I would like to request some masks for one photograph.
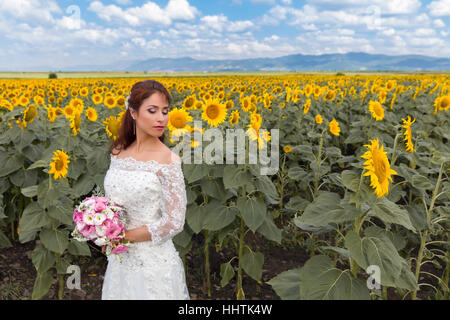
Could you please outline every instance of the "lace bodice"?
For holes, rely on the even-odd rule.
[[[159,245],[171,238],[183,230],[186,210],[186,194],[184,178],[180,162],[173,162],[166,164],[162,164],[154,160],[146,161],[138,161],[131,157],[121,158],[112,155],[110,167],[105,176],[104,185],[105,195],[126,208],[125,213],[126,229],[138,228],[145,225],[151,235],[151,241],[145,241],[146,245]]]

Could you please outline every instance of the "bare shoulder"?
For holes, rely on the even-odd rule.
[[[167,163],[171,163],[175,162],[180,163],[182,162],[180,157],[175,153],[168,148],[167,149],[168,153],[167,151],[168,156]]]

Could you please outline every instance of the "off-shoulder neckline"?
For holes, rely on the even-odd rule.
[[[116,155],[110,155],[111,159],[118,160],[126,161],[129,160],[136,163],[144,163],[142,164],[152,163],[156,165],[165,166],[177,165],[181,165],[181,163],[179,162],[161,163],[157,161],[152,159],[147,161],[137,160],[130,156],[124,157],[125,158],[120,158]]]

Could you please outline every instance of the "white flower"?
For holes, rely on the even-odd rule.
[[[101,246],[106,245],[106,240],[103,238],[97,238],[94,242],[97,246]]]
[[[83,217],[83,222],[88,225],[94,225],[94,219],[93,215],[89,214],[85,214]]]
[[[82,202],[82,205],[86,206],[84,207],[89,207],[95,205],[95,201],[94,199],[90,199],[84,202]]]
[[[95,225],[99,226],[103,224],[103,223],[106,219],[106,215],[102,213],[96,213],[94,216],[94,221]]]
[[[96,234],[100,237],[104,237],[106,235],[107,227],[105,226],[97,226],[96,229]]]
[[[108,219],[113,219],[114,217],[114,213],[108,206],[106,209],[106,215]]]
[[[76,225],[77,230],[80,231],[84,228],[86,224],[82,222],[78,222]]]

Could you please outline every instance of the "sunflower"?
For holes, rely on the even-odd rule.
[[[62,177],[64,177],[65,178],[68,173],[68,163],[70,163],[69,156],[65,153],[63,149],[62,150],[58,150],[54,152],[54,157],[51,159],[53,160],[50,164],[50,169],[48,173],[54,175],[54,179],[56,180]]]
[[[250,121],[253,123],[259,124],[257,125],[260,127],[262,123],[262,118],[260,114],[256,113],[252,113],[250,117]]]
[[[383,89],[380,89],[379,92],[378,96],[381,104],[384,104],[386,100],[387,94],[387,90]]]
[[[292,151],[292,147],[288,145],[286,145],[283,149],[285,153],[288,153]]]
[[[106,130],[109,136],[112,136],[115,141],[118,136],[121,125],[121,122],[119,118],[112,116],[111,116],[101,123],[107,124],[106,125]]]
[[[244,97],[241,101],[242,110],[246,112],[250,112],[248,111],[250,110],[252,106],[251,99],[250,97]]]
[[[384,116],[384,110],[380,102],[376,101],[370,101],[369,104],[369,110],[372,114],[372,117],[376,119],[376,121],[378,121],[383,120]]]
[[[69,104],[70,105],[68,105],[63,109],[64,113],[64,114],[68,119],[72,118],[75,112],[75,108]]]
[[[84,87],[80,89],[79,94],[84,97],[87,97],[89,93],[89,89],[88,87]]]
[[[80,130],[81,122],[80,112],[79,112],[77,108],[74,113],[74,115],[70,120],[70,127],[72,128],[72,132],[73,136],[76,136]]]
[[[59,117],[64,115],[64,110],[59,107],[55,108],[55,113],[56,117]]]
[[[229,110],[233,108],[234,108],[234,101],[232,100],[228,100],[225,104],[226,109]]]
[[[194,127],[189,126],[189,129],[188,129],[191,134],[192,137],[194,137],[195,132],[197,132],[203,135],[205,129],[201,129],[197,127],[194,126]],[[193,138],[191,140],[191,147],[194,148],[200,145],[200,144],[201,143]]]
[[[336,91],[332,90],[328,90],[324,98],[324,101],[333,101],[335,99],[336,95]]]
[[[334,119],[329,123],[329,127],[330,131],[333,135],[339,136],[340,132],[340,130],[339,123]]]
[[[47,110],[47,115],[50,122],[53,123],[55,121],[56,117],[56,111],[55,113],[56,108],[50,107]]]
[[[31,105],[25,109],[23,119],[23,123],[24,127],[26,127],[28,123],[32,123],[37,115],[37,108],[35,105]]]
[[[195,95],[191,95],[187,97],[186,97],[184,101],[183,102],[182,106],[183,108],[188,110],[193,109],[197,100]]]
[[[448,95],[446,96],[444,96],[436,98],[434,104],[435,108],[433,114],[436,114],[437,110],[443,111],[444,110],[448,110],[450,106],[450,96]]]
[[[77,109],[79,113],[82,113],[84,108],[84,105],[83,100],[82,100],[78,98],[75,98],[71,100],[69,104],[75,109]]]
[[[321,115],[319,114],[317,114],[315,118],[315,120],[317,124],[321,124],[323,121],[323,119]]]
[[[304,93],[305,91],[305,96],[309,98],[313,91],[313,89],[311,85],[309,84],[308,83],[305,87]]]
[[[24,106],[24,107],[28,105],[29,103],[29,98],[23,95],[19,98],[18,102],[19,106]]]
[[[412,141],[411,125],[416,121],[415,118],[412,122],[410,116],[408,116],[406,120],[402,118],[403,122],[403,123],[402,127],[405,128],[404,137],[405,135],[404,141],[406,141],[406,150],[409,152],[414,152],[414,149]]]
[[[395,80],[388,80],[388,82],[387,82],[385,87],[387,91],[391,91],[393,89],[397,87],[397,81]]]
[[[90,121],[95,122],[97,120],[98,116],[98,115],[95,109],[91,107],[89,107],[86,111],[86,116]]]
[[[380,148],[378,138],[374,139],[375,140],[370,140],[371,144],[365,145],[369,150],[360,157],[367,160],[363,163],[365,171],[366,170],[368,171],[363,176],[370,176],[371,182],[371,186],[374,190],[374,192],[377,196],[379,198],[388,193],[389,189],[389,181],[393,181],[391,175],[398,173],[390,168],[390,164],[385,151],[383,151],[383,144]]]
[[[105,96],[104,102],[103,100],[104,105],[110,109],[114,108],[116,106],[117,102],[116,103],[116,98],[112,96],[107,96],[106,98]]]
[[[0,107],[2,107],[8,109],[9,111],[13,111],[14,108],[12,103],[5,99],[0,99]]]
[[[214,99],[206,103],[203,108],[202,119],[206,121],[208,121],[209,125],[212,126],[217,127],[217,126],[225,121],[227,115],[226,108],[223,104],[218,101],[219,100]]]
[[[94,103],[95,104],[101,104],[103,101],[103,96],[100,94],[95,94],[93,95],[92,96],[92,100]]]
[[[311,105],[311,99],[307,99],[306,103],[304,104],[303,113],[306,114],[308,112]]]
[[[240,117],[239,112],[238,110],[234,110],[234,112],[233,110],[230,116],[230,121],[229,119],[230,124],[235,125],[239,123],[239,121]]]
[[[174,108],[174,109],[169,112],[169,116],[168,129],[169,129],[171,133],[175,133],[176,135],[180,135],[186,133],[187,131],[187,123],[188,123],[194,120],[193,119],[189,114],[189,112],[183,109]]]

